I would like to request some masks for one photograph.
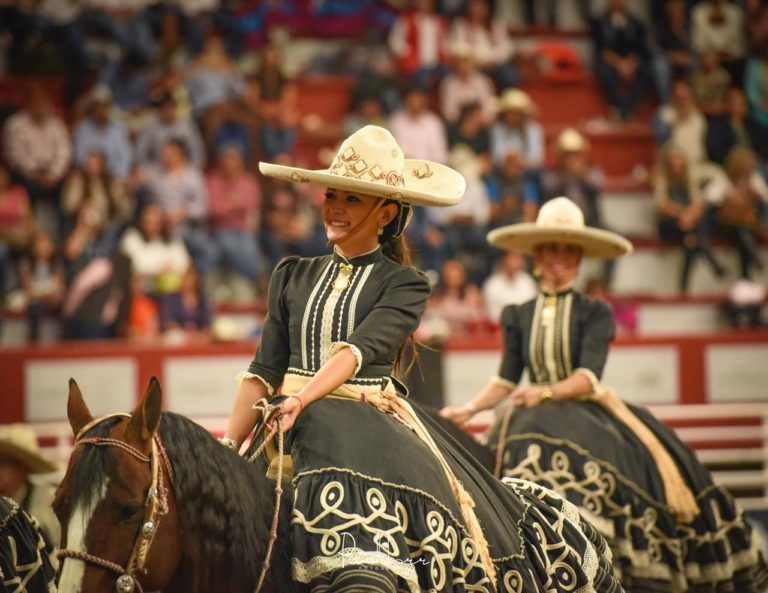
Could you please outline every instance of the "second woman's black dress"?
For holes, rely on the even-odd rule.
[[[527,479],[551,488],[576,505],[606,539],[613,552],[613,564],[625,588],[631,592],[762,593],[768,586],[768,570],[760,554],[759,542],[727,491],[713,483],[709,473],[673,432],[644,409],[630,405],[631,411],[653,432],[675,461],[699,505],[699,514],[689,523],[680,523],[665,502],[664,487],[651,454],[631,430],[597,402],[588,400],[548,401],[534,408],[513,410],[506,434],[500,435],[503,423],[500,418],[489,433],[489,442],[497,453],[500,441],[503,447],[502,476]],[[608,306],[572,290],[554,294],[543,293],[523,305],[506,307],[502,315],[504,354],[496,381],[513,388],[527,368],[532,384],[552,384],[581,371],[597,389],[614,333],[614,319]]]

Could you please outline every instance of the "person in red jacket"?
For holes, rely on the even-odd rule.
[[[412,78],[413,82],[425,87],[432,86],[442,77],[447,59],[446,49],[448,34],[448,24],[444,17],[436,13],[433,0],[413,0],[411,7],[396,19],[389,36],[389,46],[396,58],[397,67],[400,74]]]

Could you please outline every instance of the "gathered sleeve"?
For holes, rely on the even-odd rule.
[[[425,275],[414,268],[404,268],[397,273],[383,290],[380,300],[357,326],[345,342],[338,344],[350,347],[358,359],[358,369],[372,362],[383,364],[394,361],[400,348],[417,327],[423,314],[430,291],[429,283]]]
[[[525,367],[523,333],[518,313],[520,308],[516,305],[509,305],[502,310],[501,321],[503,336],[503,355],[498,374],[492,380],[508,387],[513,390],[519,382]]]
[[[288,367],[290,354],[289,331],[289,315],[285,298],[287,286],[295,265],[300,258],[293,256],[283,259],[276,267],[271,277],[268,292],[268,311],[264,321],[261,339],[253,360],[244,376],[248,379],[256,379],[264,383],[270,396],[274,394],[281,383]]]
[[[610,343],[615,337],[615,323],[611,309],[606,303],[591,300],[585,302],[585,316],[581,325],[578,348],[579,356],[579,367],[574,371],[586,374],[595,387],[602,375],[607,358]]]

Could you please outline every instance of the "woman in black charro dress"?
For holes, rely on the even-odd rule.
[[[536,223],[508,226],[491,233],[488,240],[500,247],[520,249],[533,255],[541,273],[540,295],[525,304],[507,307],[502,314],[504,353],[499,372],[479,395],[462,408],[445,408],[443,415],[463,424],[478,410],[489,409],[509,396],[511,403],[491,429],[487,438],[496,455],[498,475],[529,480],[553,489],[580,508],[581,513],[604,535],[612,550],[615,570],[627,592],[758,593],[768,588],[768,571],[760,553],[757,539],[725,489],[713,484],[710,476],[675,434],[642,408],[626,404],[599,382],[614,333],[614,321],[609,307],[571,289],[582,256],[614,257],[632,248],[620,236],[584,226],[579,208],[565,198],[558,198],[543,206]],[[531,382],[528,387],[517,387],[526,368]]]
[[[549,491],[521,480],[504,485],[479,466],[450,436],[400,398],[406,390],[391,374],[400,350],[418,324],[430,291],[425,276],[402,257],[400,236],[410,217],[411,204],[446,206],[457,202],[463,193],[463,177],[436,163],[407,160],[387,130],[369,125],[346,139],[328,171],[310,171],[261,163],[262,173],[328,187],[322,216],[334,254],[313,259],[287,258],[278,265],[271,278],[267,317],[260,346],[247,372],[241,373],[241,383],[223,443],[237,449],[258,420],[252,404],[265,397],[282,402],[282,425],[291,457],[294,491],[291,539],[292,576],[313,592],[447,592],[622,591],[610,568],[604,541],[573,507]]]
[[[37,522],[26,514],[12,499],[0,496],[0,593],[48,593],[57,590],[54,583],[55,569],[51,562],[53,549],[43,535]]]

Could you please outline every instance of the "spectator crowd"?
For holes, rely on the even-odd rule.
[[[467,178],[467,195],[457,207],[438,212],[418,208],[408,231],[419,265],[432,273],[436,288],[425,323],[454,335],[496,321],[504,304],[529,299],[536,287],[520,254],[502,256],[489,247],[484,236],[493,227],[534,219],[542,202],[567,194],[583,209],[587,225],[601,227],[602,173],[590,157],[589,139],[574,127],[557,130],[549,147],[536,103],[521,87],[531,67],[502,17],[508,3],[479,0],[352,1],[348,2],[187,0],[175,3],[146,0],[63,2],[43,0],[33,11],[14,4],[0,7],[0,31],[7,74],[60,73],[62,85],[31,84],[21,107],[4,113],[0,177],[0,293],[9,306],[26,311],[30,341],[38,340],[43,317],[61,316],[63,339],[90,339],[120,336],[148,340],[163,335],[205,340],[211,335],[212,302],[253,299],[263,294],[271,269],[286,255],[314,256],[328,251],[318,211],[323,194],[257,175],[257,161],[296,163],[302,133],[323,131],[340,136],[367,123],[388,126],[409,157],[448,163]],[[768,116],[768,10],[761,1],[649,1],[651,23],[635,17],[627,0],[608,0],[606,9],[592,12],[588,1],[579,3],[594,45],[594,74],[606,96],[608,122],[618,127],[633,119],[640,103],[653,93],[661,103],[652,125],[660,147],[653,181],[660,239],[685,251],[679,289],[686,290],[691,266],[702,255],[719,276],[728,273],[711,248],[717,235],[737,246],[743,278],[762,266],[757,246],[765,238],[768,189],[765,182]],[[355,81],[343,130],[301,113],[295,75],[305,73],[342,74]],[[317,52],[297,73],[285,34],[347,40],[332,52]],[[522,3],[523,14],[534,21],[533,3]],[[610,286],[610,267],[602,285]]]

